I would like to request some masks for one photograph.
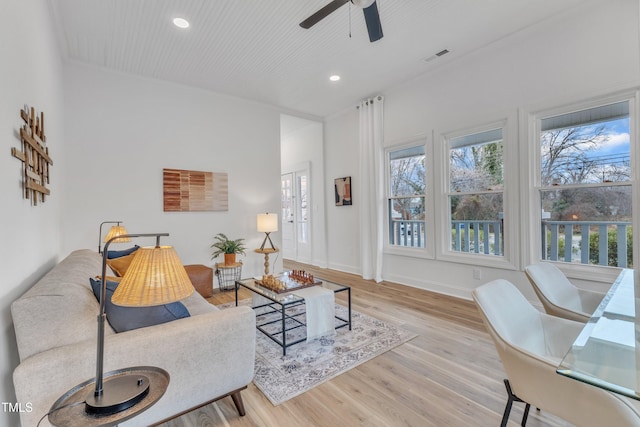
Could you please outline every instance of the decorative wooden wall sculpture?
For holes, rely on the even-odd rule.
[[[25,198],[31,199],[33,205],[37,205],[39,197],[43,203],[45,200],[45,196],[49,195],[50,191],[46,186],[49,182],[49,166],[53,164],[52,160],[49,156],[48,148],[45,146],[46,140],[44,129],[44,112],[37,115],[33,106],[29,109],[25,104],[25,108],[20,111],[20,116],[25,123],[20,130],[21,150],[11,147],[11,154],[23,162],[23,181]]]
[[[226,173],[218,173],[182,170],[170,169],[163,169],[163,186],[164,208],[164,212],[177,211],[228,211],[228,177]]]

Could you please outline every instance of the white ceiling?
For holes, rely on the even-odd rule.
[[[331,0],[50,0],[64,54],[67,59],[138,75],[181,83],[276,106],[311,117],[322,118],[357,104],[361,98],[378,93],[478,49],[517,31],[575,6],[586,0],[377,0],[384,36],[380,41],[370,44],[361,10],[349,3],[307,31],[297,24]],[[177,16],[185,17],[192,25],[186,30],[178,30],[170,21]],[[432,61],[423,60],[446,48],[450,53]],[[328,78],[332,73],[343,76],[339,83],[331,83]]]

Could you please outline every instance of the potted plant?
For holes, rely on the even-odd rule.
[[[240,238],[240,239],[231,240],[224,233],[219,233],[214,237],[215,241],[210,247],[215,250],[212,253],[212,259],[214,259],[221,254],[224,254],[225,264],[226,265],[236,264],[236,254],[245,254],[244,239]]]

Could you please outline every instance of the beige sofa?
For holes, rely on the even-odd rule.
[[[117,333],[106,324],[104,367],[105,372],[133,366],[156,366],[164,369],[170,373],[170,383],[164,396],[151,408],[120,426],[146,426],[158,423],[220,398],[231,395],[240,413],[244,414],[240,393],[253,379],[255,350],[255,315],[249,307],[235,307],[220,311],[195,292],[182,302],[190,312],[189,317],[158,325]],[[20,413],[22,426],[35,426],[56,400],[69,389],[95,376],[98,302],[93,293],[88,279],[101,273],[101,257],[95,251],[79,250],[69,255],[17,300],[13,302],[11,308],[20,359],[13,376],[17,402],[30,403],[32,411]],[[40,425],[50,425],[46,419]]]

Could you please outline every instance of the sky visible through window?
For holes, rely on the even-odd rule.
[[[605,123],[608,130],[607,134],[608,140],[603,142],[601,146],[589,153],[591,157],[624,157],[629,160],[630,146],[629,117]]]
[[[542,186],[557,185],[580,184],[629,181],[631,176],[629,118],[627,117],[593,124],[578,125],[561,129],[551,129],[542,133],[541,158]]]

